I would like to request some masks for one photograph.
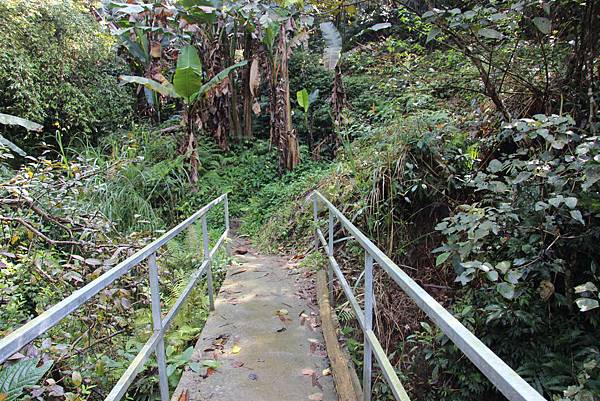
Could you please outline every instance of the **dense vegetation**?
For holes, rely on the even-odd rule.
[[[0,0],[0,177],[0,211],[2,247],[0,254],[0,336],[8,333],[97,276],[219,194],[230,191],[231,214],[242,223],[240,230],[265,250],[303,253],[309,262],[321,267],[324,260],[312,251],[312,212],[306,196],[317,187],[409,274],[549,400],[600,400],[599,294],[600,186],[600,59],[600,6],[596,1],[377,2],[226,2],[222,4],[191,0],[110,2]],[[148,283],[142,265],[10,361],[0,369],[0,399],[102,400],[151,332]],[[412,398],[420,400],[503,399],[490,383],[382,272],[376,271],[376,330]],[[198,229],[194,228],[167,246],[159,257],[164,306],[170,306],[201,259]],[[170,383],[175,386],[207,314],[204,288],[200,285],[167,337]],[[341,291],[336,288],[337,310],[348,347],[359,370],[362,362],[361,335]],[[359,293],[362,289],[362,250],[351,239],[337,243],[335,253]],[[133,400],[157,399],[155,365],[150,364],[129,393]],[[16,365],[30,374],[19,387],[2,387]],[[382,379],[378,378],[373,399],[393,399]],[[210,217],[215,235],[223,222]],[[346,237],[338,226],[335,236]]]

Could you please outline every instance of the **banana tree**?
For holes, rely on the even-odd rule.
[[[226,68],[219,72],[207,82],[203,83],[202,66],[197,49],[191,44],[181,49],[177,62],[176,70],[171,83],[166,80],[159,82],[146,77],[134,76],[121,76],[120,79],[125,83],[141,84],[146,88],[167,97],[182,98],[184,105],[184,121],[186,126],[187,136],[186,144],[183,148],[190,161],[190,181],[195,184],[198,178],[197,173],[198,159],[196,151],[196,141],[193,128],[192,109],[212,89],[216,87],[227,78],[232,71],[247,64],[246,60],[240,62]]]
[[[165,57],[168,59],[169,49],[177,38],[176,32],[171,25],[177,20],[177,9],[167,0],[156,1],[152,4],[141,0],[130,0],[126,2],[106,1],[106,14],[112,34],[117,40],[120,46],[127,50],[127,59],[133,71],[146,77],[156,79],[160,74],[160,66]],[[160,106],[157,93],[143,87],[145,101],[150,111],[154,110],[160,122]]]
[[[298,105],[299,105],[303,112],[304,120],[308,135],[308,143],[309,149],[312,154],[313,151],[314,141],[312,129],[312,124],[310,120],[309,115],[310,106],[317,100],[319,93],[318,88],[309,94],[307,90],[304,88],[296,93]],[[312,156],[316,158],[315,154]]]

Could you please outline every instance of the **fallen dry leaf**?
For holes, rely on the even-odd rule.
[[[230,351],[234,354],[238,354],[241,350],[241,347],[237,345],[235,345],[232,347],[232,351]]]
[[[304,368],[306,369],[302,369],[302,374],[305,375],[310,376],[314,374],[315,372],[314,370],[309,368]]]
[[[186,389],[179,395],[178,400],[179,401],[189,401],[189,399],[188,390]]]
[[[317,401],[322,401],[323,399],[323,394],[321,393],[315,393],[307,397],[310,399],[308,400]]]

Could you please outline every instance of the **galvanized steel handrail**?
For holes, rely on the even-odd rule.
[[[154,333],[143,346],[113,389],[104,401],[116,401],[121,399],[152,353],[155,352],[158,365],[161,401],[169,401],[169,394],[164,343],[164,335],[181,307],[202,275],[206,272],[210,309],[214,310],[214,292],[212,278],[212,261],[216,253],[229,236],[229,215],[227,194],[223,194],[206,205],[157,239],[114,267],[27,323],[0,340],[0,364],[23,347],[52,328],[94,296],[131,270],[135,266],[148,259],[152,315]],[[201,219],[203,235],[203,263],[191,276],[189,282],[164,318],[161,312],[158,273],[158,267],[156,263],[156,252],[169,241],[199,219]],[[213,207],[223,201],[225,229],[215,245],[210,251],[206,215]]]
[[[409,397],[397,376],[394,369],[372,329],[373,295],[373,262],[374,260],[409,296],[494,385],[509,401],[546,401],[541,395],[465,327],[450,313],[413,280],[376,246],[331,203],[319,191],[314,191],[311,196],[313,203],[313,215],[315,226],[315,245],[318,249],[320,243],[327,252],[329,264],[329,288],[332,295],[334,274],[338,280],[356,316],[364,335],[363,395],[365,401],[371,401],[371,371],[372,367],[371,354],[374,355],[387,382],[397,400],[408,401]],[[365,250],[365,311],[362,310],[333,255],[333,238],[334,218],[336,218],[347,231],[350,237],[356,240]],[[319,201],[325,205],[329,213],[328,236],[327,241],[318,225]]]

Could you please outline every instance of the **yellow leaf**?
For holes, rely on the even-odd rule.
[[[241,351],[241,347],[237,346],[239,345],[234,345],[232,348],[232,352],[233,354],[237,354]]]
[[[11,237],[10,242],[10,244],[13,245],[18,242],[20,238],[19,235],[15,234]]]
[[[7,394],[3,393],[0,393],[0,401],[5,401],[7,398]]]

